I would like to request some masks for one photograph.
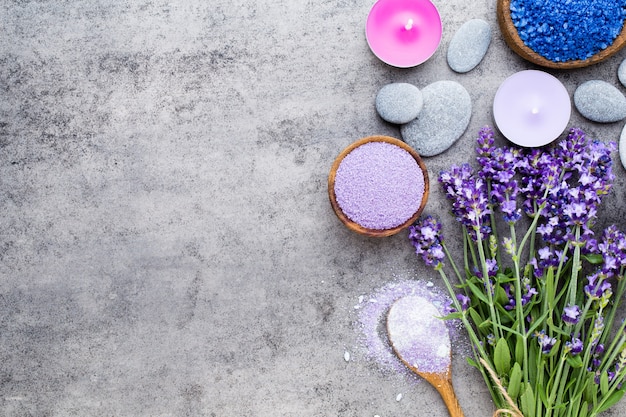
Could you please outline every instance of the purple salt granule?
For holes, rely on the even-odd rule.
[[[442,373],[446,371],[450,365],[451,359],[451,345],[448,330],[444,322],[441,318],[441,314],[429,300],[419,296],[407,296],[396,301],[390,309],[387,318],[388,336],[398,355],[411,367],[421,372]]]
[[[357,147],[344,157],[337,170],[335,179],[334,190],[339,207],[348,218],[366,228],[378,230],[390,229],[401,225],[410,219],[420,207],[424,193],[424,175],[416,161],[410,153],[396,145],[385,142],[369,142]]]
[[[626,0],[511,0],[510,7],[512,21],[522,41],[530,48],[547,59],[554,62],[565,62],[573,60],[585,60],[611,45],[622,29],[626,13]]]
[[[407,369],[394,352],[389,341],[386,328],[387,316],[390,309],[395,302],[405,297],[417,296],[426,300],[439,312],[438,316],[443,316],[449,313],[448,309],[451,303],[448,297],[444,295],[430,283],[413,280],[403,280],[396,282],[392,282],[375,291],[371,295],[359,297],[359,303],[355,307],[358,311],[358,329],[361,334],[360,342],[366,351],[367,358],[378,364],[383,371],[389,371],[404,374],[408,373]],[[439,363],[435,357],[432,365],[428,365],[424,360],[422,364],[427,369],[435,367]],[[453,322],[448,321],[442,322],[444,326],[454,329]]]

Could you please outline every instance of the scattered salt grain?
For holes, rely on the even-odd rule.
[[[350,352],[346,351],[344,353],[344,360],[347,362],[349,362],[351,358]]]
[[[403,395],[404,394],[400,393],[396,396],[396,401],[398,402],[402,400]]]
[[[353,221],[366,228],[378,230],[392,229],[408,221],[418,210],[424,197],[425,185],[424,175],[416,161],[410,153],[396,145],[385,142],[368,142],[352,150],[340,163],[336,173],[334,189],[338,205],[344,214]]]

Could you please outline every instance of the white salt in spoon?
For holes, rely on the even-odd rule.
[[[407,296],[397,300],[391,307],[387,316],[387,333],[394,351],[403,363],[412,371],[423,378],[436,388],[447,407],[451,417],[465,417],[453,389],[451,375],[451,344],[447,328],[437,308],[428,300],[419,296]]]

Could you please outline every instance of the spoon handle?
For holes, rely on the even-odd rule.
[[[464,414],[459,403],[454,391],[452,383],[449,377],[437,375],[440,377],[431,379],[431,383],[437,390],[440,394],[445,404],[449,411],[450,417],[464,417]]]

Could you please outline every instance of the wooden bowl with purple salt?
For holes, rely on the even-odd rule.
[[[373,237],[384,237],[393,235],[408,227],[417,220],[424,208],[429,195],[429,182],[427,170],[419,154],[403,141],[387,136],[371,136],[356,141],[343,150],[336,159],[331,168],[328,181],[329,198],[334,212],[347,228],[362,235]]]
[[[501,32],[506,43],[518,55],[530,62],[543,67],[565,70],[586,67],[601,62],[614,55],[626,45],[626,24],[618,19],[611,19],[603,15],[611,7],[616,7],[615,13],[619,13],[620,6],[616,0],[577,0],[561,8],[562,12],[556,13],[550,10],[544,10],[544,18],[536,17],[542,13],[528,13],[522,18],[513,18],[514,13],[520,14],[518,8],[520,3],[528,2],[529,8],[523,8],[525,14],[532,7],[534,0],[497,0],[496,14]],[[575,3],[580,7],[595,7],[599,9],[595,12],[586,13],[586,16],[600,16],[598,21],[581,21],[575,10]],[[557,6],[561,3],[556,0],[552,3],[543,3]],[[560,48],[560,52],[551,52],[552,47]],[[607,33],[598,32],[603,30]],[[597,17],[587,17],[592,19]]]

